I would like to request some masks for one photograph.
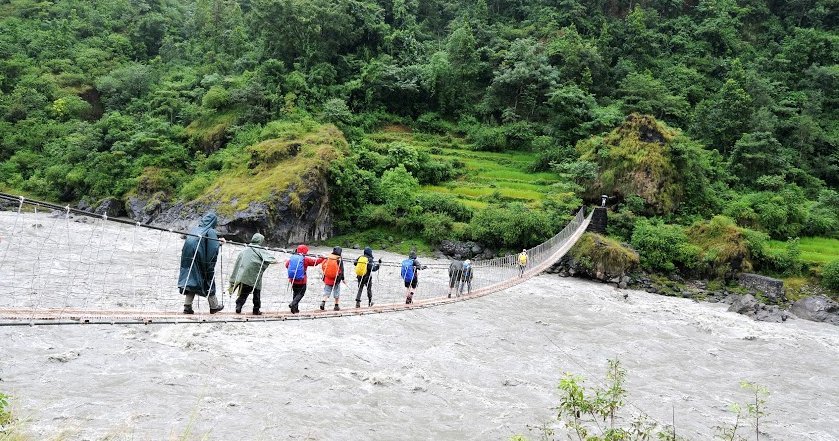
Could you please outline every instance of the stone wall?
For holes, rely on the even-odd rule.
[[[607,208],[603,207],[595,207],[593,215],[589,225],[586,231],[594,232],[600,234],[605,234],[607,227]]]
[[[769,303],[781,303],[785,301],[784,285],[782,280],[772,278],[756,274],[746,273],[738,275],[738,281],[741,286],[755,290],[763,294]]]

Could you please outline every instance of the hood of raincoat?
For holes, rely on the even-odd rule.
[[[204,228],[216,228],[218,221],[217,215],[212,212],[207,212],[202,218],[199,227]]]
[[[309,250],[309,248],[305,245],[301,244],[296,248],[296,252],[299,254],[308,254]]]
[[[238,255],[230,280],[231,287],[237,284],[244,284],[260,290],[262,286],[262,278],[269,265],[276,262],[275,257],[261,246],[264,238],[261,234],[257,233],[252,237],[251,243]]]
[[[371,258],[373,258],[372,248],[370,247],[365,247],[363,254],[368,257]]]

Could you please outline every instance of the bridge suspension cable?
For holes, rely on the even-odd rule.
[[[323,284],[317,267],[310,269],[309,288],[300,306],[300,313],[291,315],[287,305],[292,298],[284,265],[271,265],[264,275],[262,293],[263,315],[233,314],[231,305],[221,313],[210,315],[206,301],[200,298],[196,315],[181,315],[182,296],[176,288],[183,240],[188,233],[116,218],[0,192],[0,237],[0,281],[4,290],[0,300],[0,326],[74,324],[127,324],[298,320],[315,318],[378,313],[428,307],[471,299],[506,289],[537,275],[557,262],[583,234],[590,220],[581,209],[561,231],[545,242],[528,250],[528,263],[523,274],[519,274],[517,254],[474,261],[471,291],[450,297],[449,262],[422,262],[427,268],[419,272],[419,286],[413,303],[405,304],[405,291],[399,270],[401,262],[383,260],[382,268],[373,278],[374,307],[353,308],[357,289],[351,263],[361,252],[346,249],[343,256],[348,277],[347,284],[342,290],[342,307],[340,311],[319,311]],[[222,292],[236,257],[246,244],[228,241],[221,247],[216,269],[219,301],[230,300],[230,295]],[[267,247],[281,263],[290,256],[291,250]]]

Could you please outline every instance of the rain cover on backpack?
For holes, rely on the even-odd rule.
[[[290,257],[289,261],[288,272],[288,278],[295,281],[301,281],[305,279],[305,264],[304,262],[305,256],[299,254],[295,254]]]
[[[355,272],[358,277],[364,277],[367,273],[368,257],[364,256],[359,257],[355,266]]]
[[[401,274],[403,281],[407,282],[411,282],[414,280],[415,274],[414,260],[409,258],[403,260],[401,266]]]

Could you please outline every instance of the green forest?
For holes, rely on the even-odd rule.
[[[638,249],[645,270],[724,278],[731,260],[743,261],[741,267],[786,276],[816,276],[839,285],[839,6],[838,0],[461,0],[144,0],[58,1],[0,0],[0,190],[67,203],[137,195],[156,201],[225,200],[234,210],[284,192],[296,204],[303,187],[327,185],[337,235],[382,245],[408,237],[429,248],[442,239],[473,240],[498,250],[534,245],[556,233],[582,204],[596,203],[602,193],[612,196],[609,235]]]

